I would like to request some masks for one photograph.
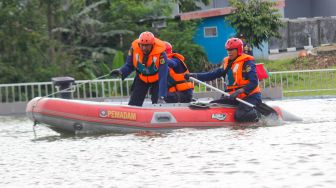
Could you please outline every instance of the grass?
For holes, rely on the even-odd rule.
[[[293,58],[287,58],[289,59],[274,60],[270,60],[260,59],[256,60],[256,63],[263,63],[265,67],[269,72],[278,71],[284,71],[291,70],[291,68],[294,64],[295,63],[295,59]]]
[[[335,72],[318,72],[314,73],[296,73],[279,75],[281,74],[273,74],[269,80],[265,80],[267,86],[276,82],[279,83],[282,77],[282,84],[284,92],[285,97],[311,96],[332,95],[336,95],[336,77]],[[260,63],[264,63],[264,65],[269,72],[286,71],[291,71],[296,69],[296,67],[300,67],[301,70],[308,70],[312,69],[311,65],[317,63],[306,58],[287,58],[289,59],[273,60],[264,60],[260,59],[255,62]],[[291,92],[286,92],[286,91],[309,90],[316,90],[318,89],[333,89],[335,90],[315,91]],[[331,69],[336,68],[336,64],[327,68]],[[325,69],[324,67],[320,69]]]

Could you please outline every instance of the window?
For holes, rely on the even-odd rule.
[[[217,34],[217,27],[215,26],[213,27],[204,27],[204,37],[206,38],[211,37],[215,37],[219,36]]]

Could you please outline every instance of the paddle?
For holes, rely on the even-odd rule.
[[[254,105],[243,100],[238,98],[236,98],[237,101],[242,103],[246,105],[255,109],[263,115],[266,116],[273,115],[277,115],[277,112],[271,107],[264,103],[259,103],[256,105]],[[189,79],[198,83],[205,85],[205,86],[210,88],[223,94],[226,96],[230,96],[230,94],[223,91],[213,86],[199,80],[195,78],[191,77]]]

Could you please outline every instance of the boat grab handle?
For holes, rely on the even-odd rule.
[[[157,122],[170,122],[171,121],[171,117],[166,115],[167,114],[157,114],[156,117]]]
[[[154,112],[151,122],[152,123],[175,123],[177,122],[174,116],[169,112]]]

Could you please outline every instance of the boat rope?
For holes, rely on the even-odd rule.
[[[120,101],[122,105],[123,102],[123,82],[121,80],[120,84],[121,92],[121,98]]]
[[[34,139],[38,138],[37,137],[36,131],[35,128],[38,123],[38,122],[34,120],[33,129],[34,135]]]
[[[58,91],[50,94],[48,95],[43,96],[37,100],[35,105],[33,106],[33,110],[34,108],[37,104],[39,101],[40,100],[43,98],[49,97],[61,92],[68,91],[73,88],[70,87],[62,90],[60,90]],[[106,74],[97,78],[96,78],[92,80],[86,81],[88,82],[84,82],[82,83],[77,85],[77,87],[78,87],[91,82],[97,80],[101,79],[105,77],[110,76],[109,72],[108,74]]]
[[[38,103],[41,99],[49,97],[61,92],[67,91],[71,91],[69,90],[73,88],[71,87],[64,89],[50,94],[48,95],[43,96],[36,100],[34,104],[32,104],[32,111],[31,111],[33,122],[34,120],[33,129],[35,139],[37,138],[36,129],[35,129],[37,124],[40,123],[36,120],[35,116],[35,112],[34,111]],[[94,81],[97,80],[104,78],[108,76],[110,76],[110,74],[109,73],[102,76],[96,78],[92,80],[87,81],[76,85],[79,87],[83,85]],[[122,80],[120,83],[120,86],[122,89],[123,85]],[[123,95],[123,91],[121,94],[121,100],[122,102]]]
[[[45,96],[43,96],[37,100],[36,99],[36,103],[34,105],[33,103],[32,110],[32,117],[34,121],[34,123],[33,127],[35,127],[38,122],[36,120],[34,112],[34,108],[37,106],[38,102],[42,99],[56,94],[62,92],[67,91],[73,88],[70,87],[62,90],[60,90],[58,91]],[[106,74],[97,78],[96,78],[92,80],[87,81],[77,85],[77,87],[78,87],[85,84],[89,83],[93,81],[101,79],[110,75],[109,73],[107,74]],[[34,132],[35,134],[35,130],[34,128]]]
[[[94,81],[97,80],[104,78],[108,76],[110,76],[109,72],[108,74],[106,74],[102,76],[96,78],[92,80],[86,81],[88,82],[84,82],[82,83],[77,85],[77,87],[81,86],[83,85]],[[71,91],[69,90],[73,88],[70,87],[62,90],[60,90],[58,91],[42,97],[42,98],[51,96],[56,94],[59,93],[67,91]]]
[[[33,128],[34,127],[35,127],[38,122],[37,121],[35,117],[34,110],[37,105],[37,103],[38,103],[40,99],[36,101],[37,102],[33,104],[32,107],[32,112],[31,112],[32,114],[32,118],[34,122]]]

